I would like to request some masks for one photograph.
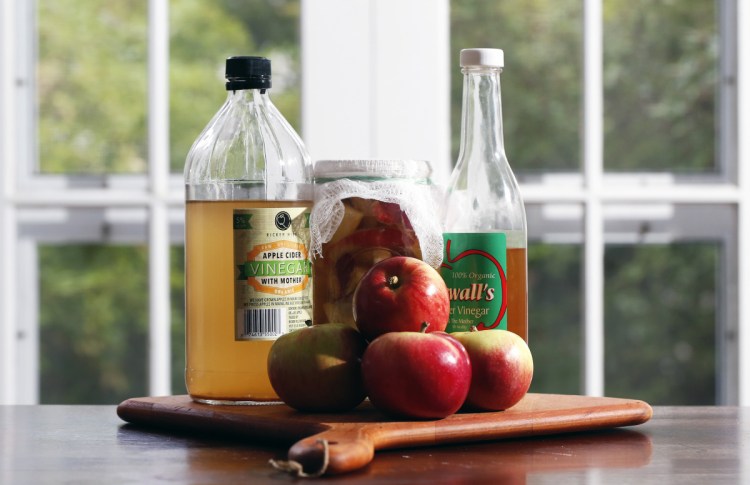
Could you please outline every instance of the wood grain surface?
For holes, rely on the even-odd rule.
[[[298,412],[283,404],[248,406],[219,406],[196,403],[186,396],[146,397],[129,399],[118,405],[117,414],[125,421],[139,425],[190,432],[239,435],[263,443],[292,444],[288,454],[288,462],[280,466],[299,464],[305,474],[337,474],[359,469],[373,460],[375,450],[429,446],[453,443],[461,443],[576,432],[637,425],[648,421],[652,415],[652,408],[643,401],[616,398],[545,394],[529,394],[513,408],[501,412],[459,413],[440,420],[412,421],[395,420],[377,411],[366,402],[351,412],[338,414],[312,414]]]

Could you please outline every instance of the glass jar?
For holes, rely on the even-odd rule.
[[[345,323],[353,326],[352,297],[360,278],[375,264],[391,256],[409,256],[421,259],[437,269],[441,265],[443,249],[442,229],[435,190],[430,180],[431,168],[428,162],[411,160],[327,160],[317,162],[314,167],[315,187],[315,201],[311,218],[311,250],[313,257],[313,323]]]

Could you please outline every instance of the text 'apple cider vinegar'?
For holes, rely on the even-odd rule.
[[[186,192],[186,384],[189,395],[196,401],[212,404],[252,404],[279,400],[267,375],[267,360],[270,347],[279,336],[306,326],[312,315],[312,293],[309,220],[312,203],[312,167],[309,156],[299,137],[271,102],[267,91],[271,86],[270,60],[259,57],[231,57],[226,60],[227,100],[194,143],[188,155],[185,170]]]
[[[463,49],[459,57],[463,76],[463,99],[460,149],[458,159],[449,182],[446,200],[444,224],[444,252],[441,273],[448,287],[451,303],[448,332],[469,331],[473,326],[479,330],[504,329],[514,332],[528,342],[527,263],[527,236],[525,211],[518,184],[507,160],[503,141],[500,75],[504,65],[504,52],[499,49]]]

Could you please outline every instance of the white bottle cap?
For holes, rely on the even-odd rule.
[[[460,53],[460,67],[493,67],[504,68],[504,53],[502,49],[484,48],[473,48],[469,49],[463,49]]]

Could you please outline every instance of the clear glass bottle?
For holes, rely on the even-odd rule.
[[[271,86],[270,60],[260,57],[231,57],[226,60],[227,100],[194,143],[187,157],[185,169],[186,199],[186,386],[193,400],[214,404],[247,404],[278,400],[267,376],[267,354],[277,336],[304,326],[312,315],[312,288],[309,252],[309,220],[312,203],[312,163],[300,138],[271,102],[267,91]]]
[[[451,317],[447,331],[469,331],[473,325],[480,330],[500,328],[512,331],[528,341],[527,264],[527,235],[525,211],[518,184],[507,160],[503,143],[500,74],[504,65],[504,55],[501,49],[463,49],[460,56],[461,69],[464,77],[461,138],[459,156],[448,185],[444,221],[444,238],[445,250],[441,273],[450,291],[451,301]]]

